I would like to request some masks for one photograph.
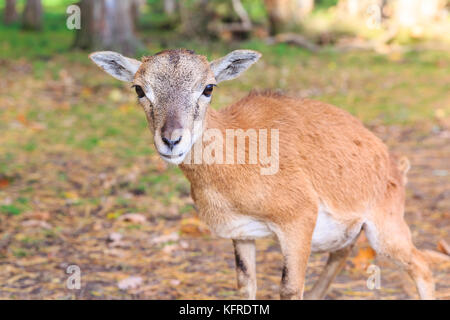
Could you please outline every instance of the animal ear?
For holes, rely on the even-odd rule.
[[[129,82],[133,82],[134,76],[141,64],[141,62],[132,58],[128,58],[118,53],[109,51],[102,51],[100,52],[95,52],[89,55],[90,59],[106,72],[115,78],[119,80]]]
[[[210,63],[210,66],[218,83],[227,80],[231,80],[236,78],[253,64],[261,57],[261,53],[251,50],[236,50],[223,57],[219,59],[215,60]]]

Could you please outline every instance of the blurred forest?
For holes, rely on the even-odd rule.
[[[215,92],[212,108],[221,108],[244,96],[252,89],[274,89],[292,96],[322,100],[347,110],[360,119],[398,155],[406,155],[412,163],[408,184],[405,216],[418,247],[435,252],[437,262],[434,267],[438,299],[450,299],[450,263],[441,262],[450,252],[450,0],[89,0],[0,0],[0,299],[237,299],[232,241],[215,238],[197,218],[188,183],[178,168],[166,165],[155,152],[143,112],[138,108],[134,91],[105,74],[89,61],[88,53],[95,50],[113,50],[139,58],[169,48],[189,48],[213,60],[237,48],[259,50],[263,58],[239,79],[221,84]],[[393,264],[375,257],[365,238],[361,237],[344,269],[330,289],[327,299],[417,299],[413,282]],[[258,299],[277,299],[282,267],[280,250],[274,238],[257,241]],[[311,288],[327,258],[327,254],[312,254],[309,264],[306,290]],[[381,290],[369,290],[366,285],[368,265],[373,263],[382,268]],[[81,269],[81,290],[67,289],[67,268],[75,264]]]

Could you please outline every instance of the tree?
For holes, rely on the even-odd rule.
[[[4,21],[6,25],[10,24],[16,21],[18,17],[16,9],[16,0],[6,0],[6,3],[4,15]]]
[[[136,29],[138,28],[139,24],[140,12],[141,8],[145,3],[145,1],[143,0],[130,0],[131,2],[131,9],[130,7],[131,12],[132,20]]]
[[[246,38],[252,30],[252,23],[249,16],[240,0],[222,1],[224,2],[203,0],[193,0],[191,1],[180,1],[178,4],[181,25],[180,26],[181,33],[187,36],[205,39],[214,39],[219,38],[223,40],[227,40],[235,38]]]
[[[203,38],[209,36],[211,32],[209,26],[214,18],[215,18],[211,9],[211,3],[208,3],[208,0],[193,0],[191,1],[180,1],[179,4],[180,20],[181,24],[180,29],[181,33],[187,36],[192,37],[197,37],[199,36]]]
[[[419,25],[423,25],[429,23],[437,18],[442,10],[445,6],[447,0],[339,0],[338,7],[341,12],[353,18],[367,19],[370,14],[370,9],[378,6],[381,18],[388,18],[395,26],[399,27],[412,28]]]
[[[24,29],[34,30],[38,30],[42,28],[42,7],[41,0],[28,0],[26,3],[25,9],[24,10],[22,23]]]
[[[265,4],[267,12],[269,17],[270,25],[270,30],[271,34],[276,34],[281,32],[293,27],[300,25],[304,17],[312,11],[314,7],[314,0],[265,0]]]
[[[445,1],[441,0],[398,0],[396,4],[395,11],[395,18],[398,24],[402,27],[412,28],[418,25],[423,25],[428,23],[436,19],[439,14],[440,10],[445,7]]]
[[[177,8],[177,4],[175,0],[164,0],[164,12],[169,16],[173,16],[175,13]]]
[[[134,33],[134,26],[132,4],[132,0],[81,0],[80,4],[81,14],[81,29],[77,31],[74,46],[82,49],[97,50],[115,50],[127,55],[134,55],[140,44]]]

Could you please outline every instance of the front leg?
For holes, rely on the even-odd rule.
[[[233,240],[235,256],[238,290],[244,295],[246,299],[250,300],[254,300],[256,297],[257,284],[256,281],[256,273],[255,250],[255,244],[254,240]]]
[[[280,298],[286,300],[303,299],[303,295],[306,271],[308,261],[310,254],[311,240],[314,227],[314,218],[310,219],[300,219],[297,222],[285,225],[276,232],[280,243],[281,249],[284,259],[280,291]]]

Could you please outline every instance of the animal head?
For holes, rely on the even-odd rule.
[[[123,56],[119,53],[107,51],[91,53],[90,57],[98,66],[115,78],[127,82],[131,82],[137,94],[139,102],[145,111],[156,149],[165,161],[176,164],[181,163],[195,142],[201,135],[207,108],[210,104],[213,88],[220,82],[236,78],[260,58],[261,54],[255,51],[247,50],[236,50],[221,58],[210,62],[203,56],[195,54],[193,51],[182,49],[163,51],[152,56],[145,57],[140,61]]]

